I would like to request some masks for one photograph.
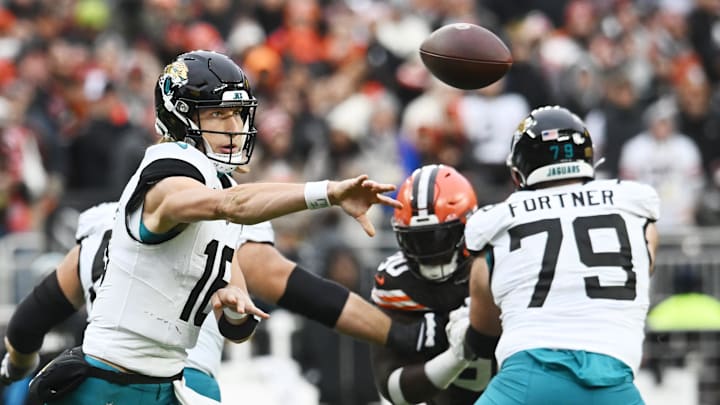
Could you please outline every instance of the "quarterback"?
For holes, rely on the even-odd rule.
[[[213,308],[220,333],[231,341],[242,342],[250,337],[260,319],[269,316],[254,305],[248,294],[243,274],[236,260],[236,243],[244,225],[251,225],[304,209],[338,205],[361,224],[368,234],[373,235],[374,229],[365,212],[376,203],[400,206],[398,202],[381,194],[393,190],[394,186],[375,183],[362,176],[342,181],[325,181],[302,184],[260,183],[235,185],[229,174],[251,158],[256,136],[254,120],[257,103],[244,72],[228,56],[208,51],[193,51],[179,56],[164,69],[155,86],[156,127],[163,141],[147,149],[144,158],[121,194],[109,244],[106,271],[95,297],[81,353],[72,352],[60,357],[35,378],[36,386],[57,385],[45,391],[47,403],[88,404],[103,400],[116,403],[149,403],[148,394],[157,405],[195,402],[181,382],[187,349],[196,345],[200,327]],[[95,370],[110,368],[102,377],[65,380],[74,369],[83,367],[83,359]]]

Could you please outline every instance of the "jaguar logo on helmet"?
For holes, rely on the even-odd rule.
[[[172,93],[173,89],[186,84],[188,80],[188,67],[183,61],[175,61],[174,62],[166,66],[163,72],[163,76],[161,80],[164,93],[168,95]]]
[[[532,116],[528,116],[522,121],[521,121],[516,130],[515,134],[515,138],[519,138],[523,133],[528,133],[534,137],[535,135],[531,129],[537,122]]]

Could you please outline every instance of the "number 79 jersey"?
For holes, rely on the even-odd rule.
[[[469,250],[478,251],[489,247],[493,260],[491,271],[491,289],[496,305],[500,308],[503,331],[496,353],[499,364],[516,352],[536,348],[551,348],[588,351],[608,355],[621,360],[637,372],[641,358],[644,325],[649,303],[649,272],[650,260],[645,237],[646,226],[659,218],[659,197],[651,187],[634,182],[613,180],[596,180],[588,182],[536,190],[515,192],[506,201],[480,210],[471,217],[465,229],[466,244]]]

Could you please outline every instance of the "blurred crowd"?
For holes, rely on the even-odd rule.
[[[148,145],[155,143],[153,90],[161,67],[186,50],[207,49],[227,53],[245,69],[259,102],[256,124],[260,135],[248,172],[237,176],[239,181],[304,181],[367,174],[380,181],[398,184],[417,167],[431,162],[455,166],[473,182],[481,205],[503,200],[512,190],[505,162],[513,131],[530,109],[547,104],[562,104],[584,118],[595,143],[599,177],[635,179],[654,185],[662,198],[661,232],[681,227],[720,225],[720,0],[162,0],[0,0],[0,236],[36,230],[48,235],[46,250],[63,251],[73,245],[74,213],[98,203],[117,199]],[[394,245],[390,225],[391,211],[375,208],[371,212],[380,237],[366,238],[357,225],[330,209],[274,220],[278,248],[291,258],[314,261],[316,269],[364,294],[369,289],[368,268],[378,265],[358,250],[343,251],[342,245],[365,247]],[[435,29],[454,22],[472,22],[492,30],[504,40],[513,54],[514,66],[503,79],[485,89],[464,92],[446,86],[430,76],[418,57],[419,44]],[[326,259],[340,248],[355,271],[335,274]]]
[[[152,91],[161,67],[181,52],[201,48],[225,52],[239,62],[249,76],[260,104],[256,122],[260,138],[249,171],[240,180],[295,181],[349,176],[364,172],[384,182],[398,183],[420,164],[435,162],[453,165],[473,179],[482,204],[501,200],[512,190],[504,164],[513,130],[530,109],[545,104],[563,104],[585,118],[603,163],[598,168],[601,176],[637,179],[655,185],[664,201],[661,227],[720,224],[720,0],[527,0],[510,2],[498,0],[333,0],[7,0],[0,3],[0,211],[0,234],[47,228],[60,207],[86,208],[99,202],[116,199],[147,146],[155,141]],[[503,80],[478,91],[461,92],[434,80],[420,62],[417,50],[423,39],[439,26],[456,22],[473,22],[497,32],[512,51],[515,64]],[[291,231],[304,221],[287,221],[279,227]],[[318,222],[325,227],[340,226],[331,218]],[[377,213],[378,222],[387,224],[388,211]]]

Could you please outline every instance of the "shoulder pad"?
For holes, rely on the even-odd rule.
[[[94,206],[84,211],[79,215],[77,228],[75,238],[78,241],[95,233],[100,233],[112,228],[114,220],[115,213],[117,209],[117,202],[109,202]]]
[[[374,277],[374,286],[371,293],[371,299],[378,306],[389,309],[414,311],[419,310],[427,310],[427,307],[414,301],[405,291],[407,277],[412,277],[407,260],[402,253],[398,251],[381,262]]]

